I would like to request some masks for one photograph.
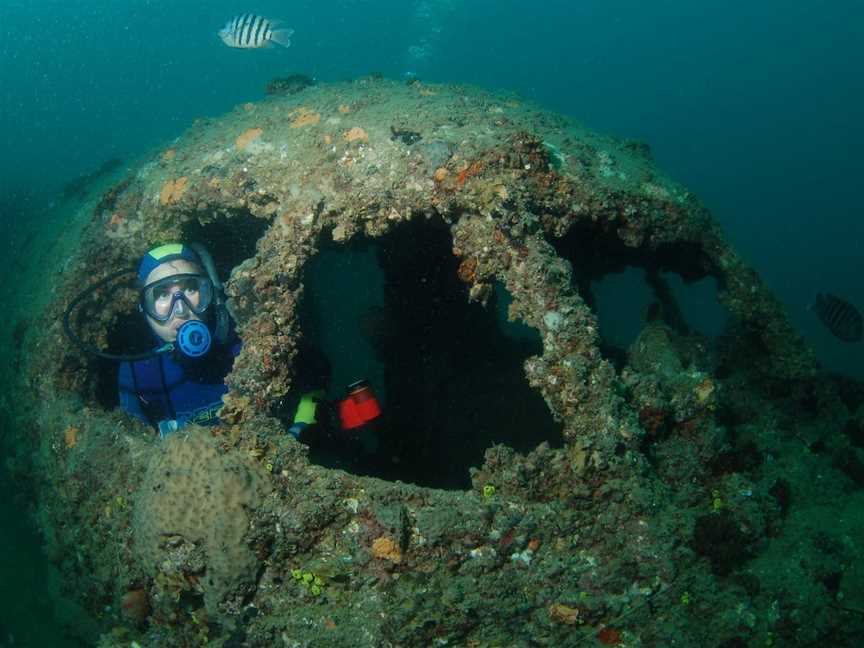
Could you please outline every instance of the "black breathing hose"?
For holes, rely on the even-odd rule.
[[[204,246],[198,243],[190,243],[189,246],[199,257],[209,278],[212,283],[214,288],[215,306],[215,329],[214,336],[220,344],[224,343],[228,336],[229,320],[227,309],[225,305],[224,290],[215,267],[212,257]]]
[[[70,320],[72,311],[98,289],[123,276],[138,272],[134,267],[112,273],[81,292],[70,303],[63,314],[63,328],[68,339],[82,351],[88,354],[111,360],[132,362],[152,357],[158,354],[158,351],[150,351],[137,354],[115,354],[106,352],[84,342],[73,330]]]

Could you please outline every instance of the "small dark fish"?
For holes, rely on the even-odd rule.
[[[277,22],[255,14],[243,14],[232,18],[217,34],[228,47],[248,49],[265,47],[272,43],[276,43],[284,47],[290,47],[290,38],[293,33],[293,29],[275,29]]]
[[[833,335],[846,342],[856,342],[861,341],[864,324],[861,313],[851,304],[845,300],[834,295],[819,293],[810,309],[814,311],[820,320]]]

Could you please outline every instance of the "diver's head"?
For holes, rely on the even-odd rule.
[[[152,331],[164,342],[175,342],[179,328],[187,322],[196,320],[201,321],[213,299],[214,289],[212,282],[207,275],[197,254],[188,245],[173,243],[154,248],[146,254],[139,265],[138,276],[141,297],[140,306]]]

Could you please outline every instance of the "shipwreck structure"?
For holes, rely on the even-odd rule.
[[[844,429],[860,423],[858,394],[846,398],[823,376],[774,297],[735,252],[697,198],[656,169],[645,144],[602,136],[520,99],[469,88],[371,79],[323,85],[245,105],[218,119],[199,121],[173,143],[153,152],[70,216],[66,256],[57,256],[56,284],[17,358],[26,377],[16,400],[20,437],[29,440],[34,458],[15,465],[36,475],[37,510],[49,557],[57,563],[103,646],[357,646],[687,646],[803,645],[830,637],[837,643],[863,630],[854,609],[863,595],[838,566],[855,553],[840,540],[852,527],[822,529],[833,554],[781,574],[772,562],[797,533],[792,514],[839,491],[860,488],[854,465],[837,466],[835,453],[856,451]],[[116,407],[116,366],[82,353],[63,336],[62,314],[78,293],[115,269],[130,267],[153,245],[174,240],[201,242],[218,265],[243,347],[227,380],[230,388],[216,428],[188,427],[162,441]],[[305,343],[314,343],[344,375],[373,373],[385,400],[385,419],[369,444],[339,439],[320,452],[287,435],[286,403],[301,378],[298,361]],[[641,269],[655,298],[634,343],[622,350],[605,340],[593,308],[595,281],[628,268]],[[145,346],[133,283],[99,289],[75,311],[74,324],[87,343],[117,351]],[[670,274],[689,282],[711,279],[729,319],[722,335],[712,339],[689,326],[668,284]],[[806,472],[819,469],[837,478],[808,493]],[[844,606],[830,607],[839,588],[847,593]],[[813,584],[793,591],[789,578]]]

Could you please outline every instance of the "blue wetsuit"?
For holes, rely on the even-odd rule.
[[[241,348],[241,342],[234,333],[223,347],[216,346],[201,360],[180,359],[171,353],[161,353],[155,357],[133,362],[122,362],[119,367],[118,386],[121,407],[128,413],[157,428],[162,437],[189,423],[204,425],[216,425],[219,421],[217,414],[222,405],[222,396],[229,390],[223,382]]]

